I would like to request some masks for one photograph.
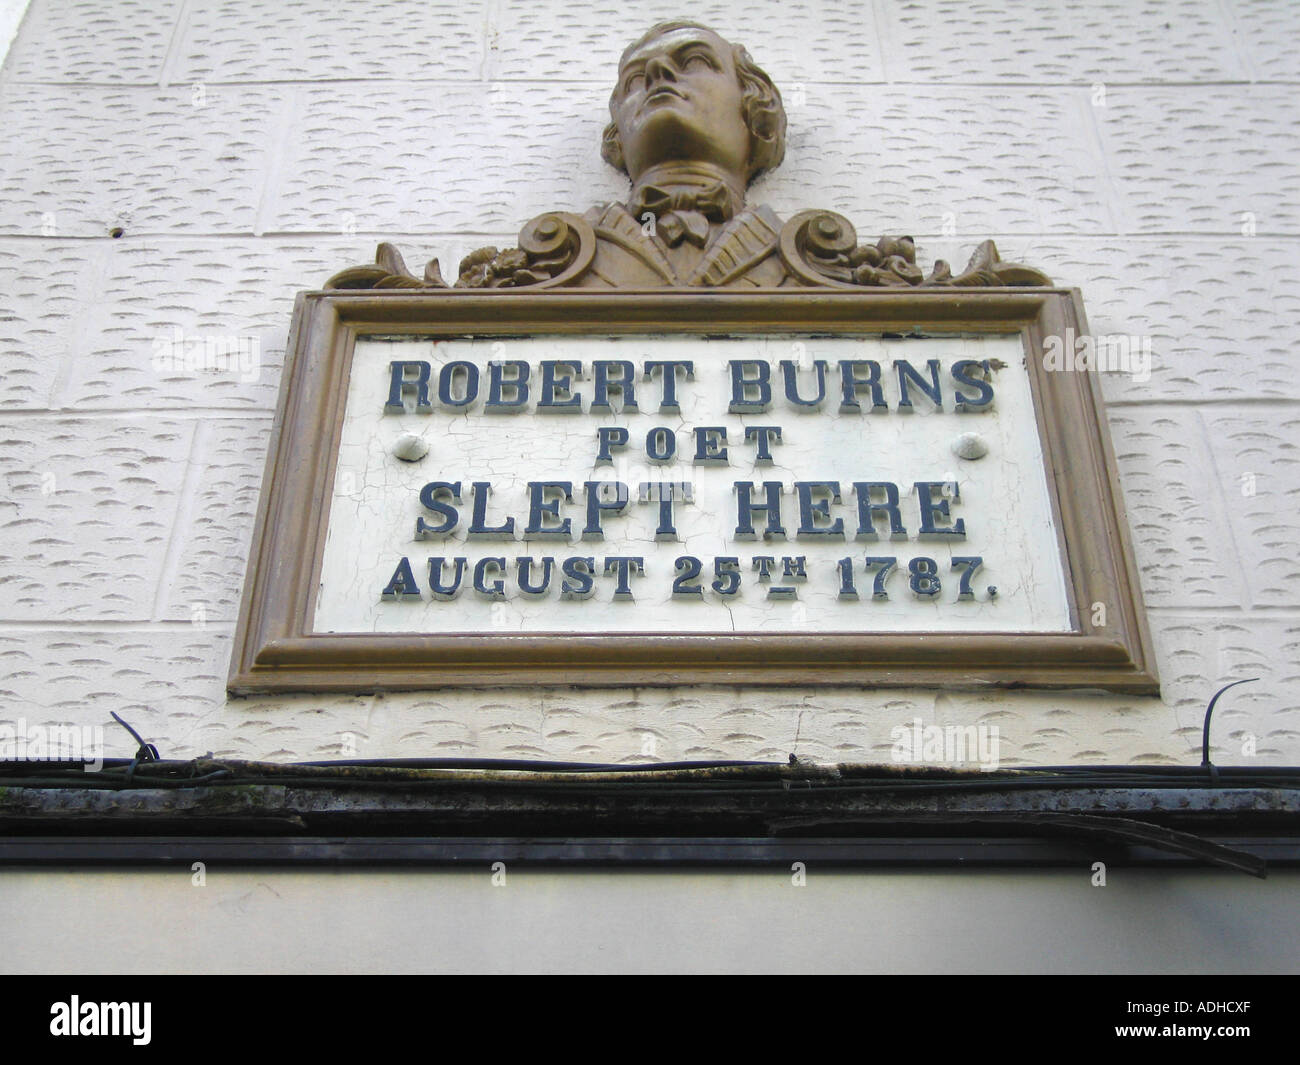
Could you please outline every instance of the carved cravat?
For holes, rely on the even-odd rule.
[[[672,248],[685,239],[697,247],[703,248],[708,240],[710,222],[722,223],[730,220],[736,212],[734,196],[722,181],[700,189],[668,189],[653,185],[644,185],[628,208],[639,219],[647,212],[655,216],[658,234]]]

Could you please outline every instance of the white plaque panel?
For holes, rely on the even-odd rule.
[[[359,338],[353,358],[313,629],[318,633],[1070,632],[1066,587],[1021,341],[1016,335],[909,338],[673,335],[457,339]],[[490,362],[527,363],[529,397],[513,414],[487,410]],[[772,396],[768,410],[735,413],[732,362],[766,363]],[[613,389],[609,409],[593,411],[596,361],[625,360],[634,365],[635,410]],[[891,539],[889,514],[877,513],[869,522],[878,539],[862,539],[861,484],[896,485],[904,536]],[[844,362],[877,362],[884,409],[873,413],[869,388],[855,390],[860,409],[845,408]],[[543,362],[581,363],[583,373],[552,398],[579,400],[564,412],[543,413]],[[386,412],[396,363],[429,363],[429,406],[416,412],[418,372],[407,367],[403,413]],[[769,502],[767,482],[781,482],[779,534],[765,538],[769,511],[751,511],[754,539],[740,537],[743,484],[756,506]],[[600,539],[588,533],[588,482],[626,485],[628,505],[600,511]],[[446,489],[435,497],[457,514],[451,531],[416,539],[417,518],[434,527],[452,524],[446,512],[422,505],[421,490],[432,482],[460,483],[460,503]],[[993,402],[961,411],[958,400],[979,398],[979,389],[953,375],[961,360],[989,364]],[[531,483],[571,484],[571,502],[557,488],[542,491],[541,527],[570,527],[566,535],[528,536]],[[644,373],[648,362],[691,362],[693,376],[674,375],[679,410],[662,409],[665,375]],[[663,483],[690,485],[690,499],[672,503],[673,539],[657,538],[664,510],[655,497]],[[700,429],[725,430],[726,461],[696,462]],[[429,563],[437,558],[448,589],[463,558],[463,573],[453,599],[431,595]],[[483,526],[514,530],[490,539],[468,535],[477,492],[486,496]],[[938,360],[939,406],[897,364],[905,361],[923,382],[932,383],[930,360]],[[429,449],[417,462],[395,457],[398,441],[413,434]],[[539,588],[547,558],[553,559],[550,581],[540,595],[520,592],[520,559],[531,559],[522,577]],[[756,427],[769,427],[770,464],[759,462]],[[928,495],[932,538],[921,537],[923,495]],[[450,405],[438,400],[445,366],[471,363],[446,375]],[[724,434],[710,432],[702,450],[717,452]],[[607,430],[609,461],[599,462],[600,429]],[[896,560],[873,596],[884,559]],[[616,503],[617,488],[600,488],[602,502]],[[872,502],[886,502],[886,488],[866,491]],[[904,376],[912,410],[900,406]],[[801,487],[837,483],[839,503],[825,487]],[[628,595],[617,596],[621,566]],[[791,371],[797,400],[786,395]],[[466,402],[475,375],[478,395]]]

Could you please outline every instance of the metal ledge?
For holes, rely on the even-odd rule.
[[[150,757],[87,771],[70,764],[8,764],[0,773],[0,863],[115,863],[225,860],[265,863],[450,863],[487,860],[603,864],[747,864],[814,860],[842,864],[1069,864],[1098,860],[1126,863],[1153,861],[1209,864],[1263,877],[1267,864],[1292,862],[1300,842],[1300,770],[1284,767],[1250,770],[1233,767],[1042,767],[986,773],[929,767],[748,763],[623,766],[511,765],[445,762],[288,764],[223,760],[163,761]]]

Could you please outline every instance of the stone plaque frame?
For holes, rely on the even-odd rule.
[[[744,684],[1077,688],[1157,695],[1158,678],[1096,374],[1045,371],[1042,360],[1045,337],[1089,332],[1077,289],[812,290],[428,291],[316,291],[298,295],[234,645],[228,688],[231,694],[303,691],[364,692],[461,686],[740,683]],[[1049,493],[1065,571],[1071,633],[989,633],[377,634],[317,634],[312,624],[355,339],[362,335],[474,337],[600,333],[780,334],[1019,333],[1024,344]],[[1104,625],[1094,625],[1091,603],[1106,603]]]

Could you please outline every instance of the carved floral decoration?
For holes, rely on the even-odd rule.
[[[993,240],[983,240],[962,272],[954,275],[946,261],[936,259],[927,275],[917,264],[915,244],[911,236],[884,236],[873,244],[859,243],[853,225],[841,215],[828,211],[803,211],[783,224],[775,249],[785,266],[786,284],[841,289],[924,287],[960,287],[1051,286],[1051,278],[1033,267],[1001,260]],[[398,249],[386,241],[378,246],[375,263],[349,268],[328,279],[327,289],[501,289],[565,287],[576,284],[594,259],[598,235],[586,219],[564,212],[551,212],[529,221],[520,232],[518,247],[501,250],[491,246],[476,250],[461,261],[455,286],[449,286],[442,277],[437,258],[429,260],[420,278],[409,272]]]
[[[805,211],[793,217],[782,229],[779,248],[787,267],[803,282],[814,285],[830,283],[858,287],[926,287],[941,286],[964,287],[1051,286],[1051,280],[1041,271],[1024,265],[1002,261],[992,240],[984,240],[976,249],[965,269],[955,277],[946,261],[936,259],[928,276],[917,266],[915,245],[912,236],[882,237],[874,244],[859,244],[853,226],[843,217],[830,211]]]

